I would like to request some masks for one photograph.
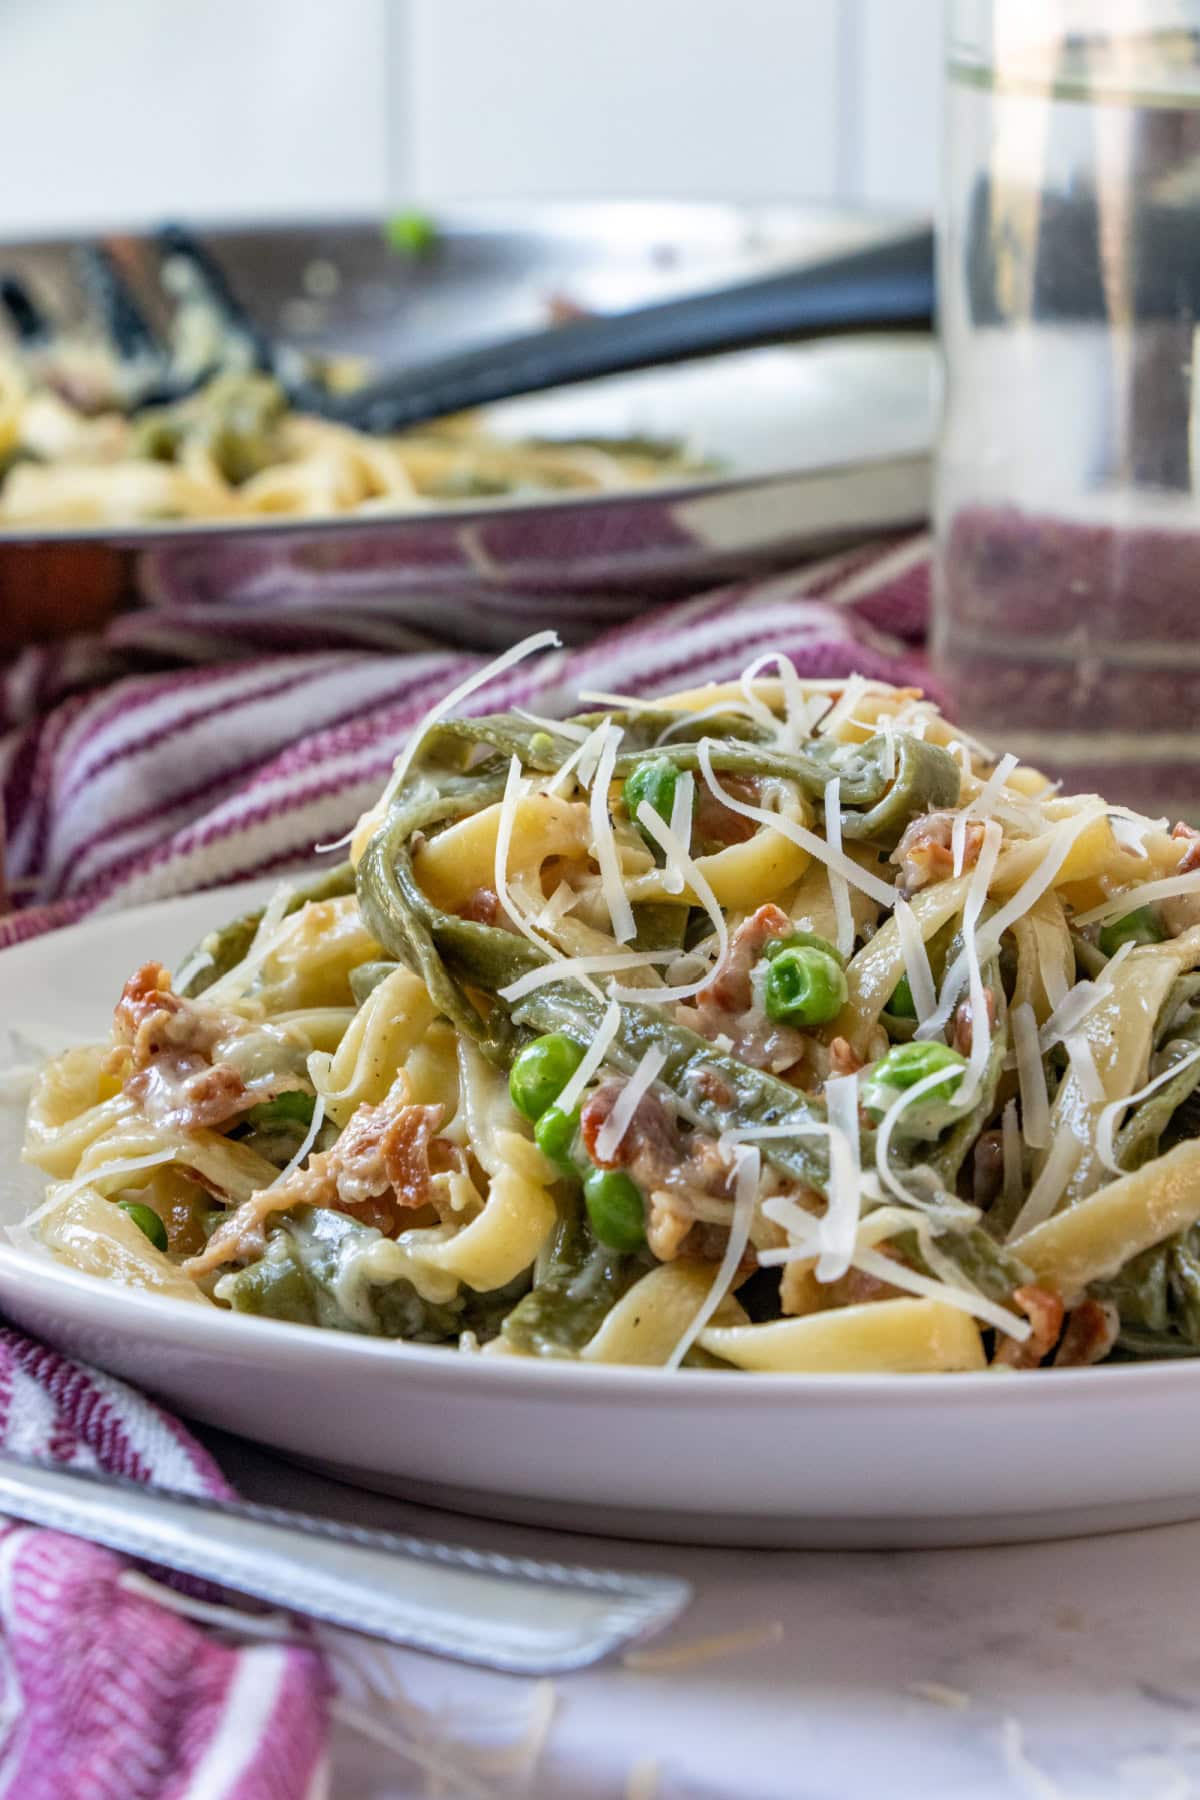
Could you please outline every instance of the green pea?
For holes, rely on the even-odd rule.
[[[157,1250],[164,1253],[168,1250],[168,1239],[165,1226],[159,1214],[146,1204],[134,1202],[119,1202],[119,1207],[143,1233]]]
[[[776,1022],[797,1026],[813,1026],[826,1023],[835,1018],[847,1000],[848,990],[845,974],[839,962],[822,950],[806,946],[782,950],[769,961],[763,992],[763,1001],[768,1017]]]
[[[917,1015],[910,984],[907,976],[902,976],[893,991],[885,1010],[894,1018],[915,1019]]]
[[[623,1254],[635,1251],[645,1242],[645,1205],[641,1191],[633,1180],[623,1172],[592,1168],[584,1180],[584,1198],[592,1230],[599,1243]]]
[[[913,1041],[893,1046],[871,1071],[870,1086],[906,1090],[941,1068],[947,1070],[947,1081],[937,1084],[929,1091],[930,1097],[950,1098],[960,1085],[956,1075],[966,1067],[966,1057],[940,1041]]]
[[[536,1144],[546,1157],[565,1173],[577,1173],[572,1152],[580,1128],[581,1114],[579,1107],[568,1113],[552,1103],[541,1115],[536,1124],[534,1134]]]
[[[315,1107],[315,1095],[298,1090],[288,1090],[269,1101],[259,1103],[248,1110],[243,1116],[243,1121],[255,1126],[272,1127],[292,1123],[307,1125],[311,1123]]]
[[[510,1070],[509,1087],[513,1104],[524,1117],[534,1123],[552,1105],[583,1059],[584,1051],[575,1041],[564,1033],[554,1032],[535,1039],[518,1054]]]
[[[414,210],[397,212],[389,218],[384,227],[386,240],[391,248],[401,254],[418,259],[428,256],[436,246],[440,237],[435,220],[427,214]]]
[[[1099,949],[1110,958],[1126,941],[1138,945],[1153,944],[1165,941],[1167,935],[1160,922],[1157,913],[1152,907],[1146,906],[1134,910],[1120,918],[1104,925],[1099,932],[1098,941]]]
[[[655,848],[653,841],[638,820],[638,808],[645,801],[664,822],[669,823],[672,816],[679,774],[668,758],[649,758],[640,763],[625,780],[622,791],[623,802],[630,819],[636,823],[643,836]]]
[[[763,950],[763,955],[770,961],[784,951],[796,948],[810,948],[818,950],[830,957],[840,965],[844,964],[844,959],[833,943],[816,933],[805,930],[799,930],[785,936],[769,940]]]

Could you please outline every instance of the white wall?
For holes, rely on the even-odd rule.
[[[868,200],[920,206],[932,203],[938,155],[941,0],[425,0],[8,0],[0,15],[0,233],[178,214],[229,217],[300,211],[379,210],[391,199],[598,194]]]

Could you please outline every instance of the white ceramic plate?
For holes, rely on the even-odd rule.
[[[132,1293],[6,1245],[0,1248],[0,1306],[11,1320],[56,1346],[147,1388],[180,1410],[366,1486],[453,1508],[579,1530],[695,1541],[801,1546],[950,1545],[1081,1533],[1200,1517],[1200,1365],[1169,1364],[1018,1375],[823,1378],[597,1368],[476,1358],[240,1316]],[[51,1047],[103,1034],[124,977],[149,954],[174,962],[217,921],[243,910],[263,889],[243,886],[166,902],[91,922],[0,954],[0,1018]],[[21,1108],[0,1105],[0,1223],[20,1218],[39,1186],[17,1163]]]

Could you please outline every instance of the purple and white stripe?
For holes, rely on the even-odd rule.
[[[188,602],[119,618],[102,637],[27,651],[0,677],[0,777],[8,829],[10,879],[24,907],[0,926],[0,945],[73,920],[93,909],[145,901],[295,865],[309,858],[314,843],[337,838],[375,795],[404,736],[438,698],[482,663],[482,655],[436,639],[437,609],[431,601],[426,638],[388,622],[377,603],[323,607],[318,595],[234,606]],[[852,672],[928,685],[916,640],[929,594],[925,540],[905,539],[846,553],[793,574],[738,583],[610,630],[590,643],[520,666],[473,699],[476,711],[526,703],[548,713],[570,709],[581,687],[644,693],[731,677],[763,649],[785,650],[802,674],[839,676]],[[518,604],[486,598],[492,626],[502,605],[513,638],[555,622],[552,597],[523,595]],[[463,625],[457,608],[450,619],[454,639]]]

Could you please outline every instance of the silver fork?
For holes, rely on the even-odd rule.
[[[308,1616],[430,1653],[506,1672],[552,1675],[591,1665],[627,1643],[659,1631],[678,1616],[691,1599],[690,1583],[664,1575],[627,1573],[475,1551],[414,1537],[343,1525],[300,1513],[189,1496],[4,1454],[0,1459],[0,1514],[72,1534]]]

